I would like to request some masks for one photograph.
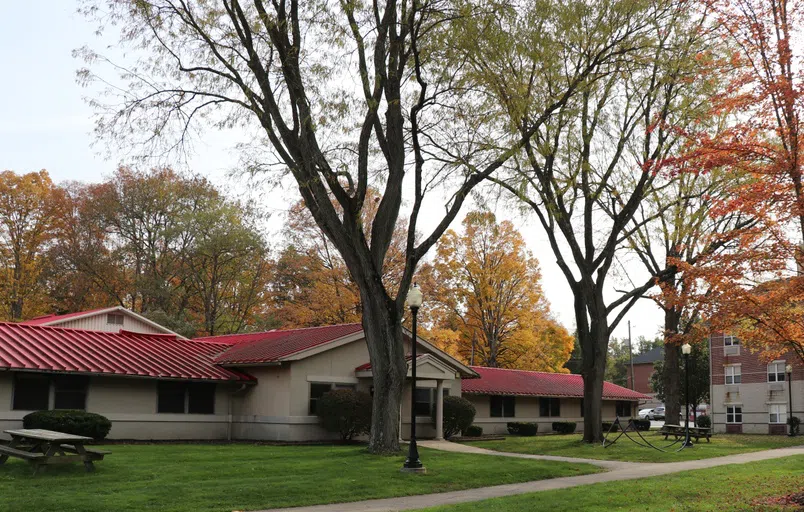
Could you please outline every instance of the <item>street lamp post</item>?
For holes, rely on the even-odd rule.
[[[686,389],[685,394],[686,409],[685,428],[685,441],[683,447],[692,447],[693,445],[690,440],[689,429],[689,357],[691,350],[691,346],[688,342],[681,346],[685,361],[685,385]]]
[[[794,436],[792,420],[793,415],[792,392],[792,372],[793,368],[791,363],[786,365],[787,381],[787,385],[789,394],[788,413],[789,436]]]
[[[423,301],[423,295],[418,285],[414,283],[407,295],[406,302],[412,313],[411,368],[411,418],[409,451],[408,456],[403,466],[402,471],[409,472],[422,473],[426,471],[421,462],[419,456],[416,439],[416,413],[415,409],[416,381],[417,377],[416,372],[417,344],[417,317],[418,311]]]

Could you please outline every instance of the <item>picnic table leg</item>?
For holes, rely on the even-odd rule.
[[[94,472],[95,468],[93,463],[85,449],[82,443],[75,443],[75,448],[78,453],[84,457],[84,466],[87,472]]]
[[[21,440],[21,439],[15,436],[12,436],[12,440],[10,441],[9,446],[11,448],[15,448],[20,444]],[[8,460],[9,456],[7,455],[0,455],[0,464],[3,464]]]

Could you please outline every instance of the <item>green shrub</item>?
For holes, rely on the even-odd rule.
[[[337,389],[323,394],[317,403],[317,415],[322,426],[325,430],[339,434],[342,440],[350,440],[358,435],[370,433],[372,410],[372,399],[369,394],[348,389]]]
[[[696,423],[698,427],[707,428],[711,428],[711,419],[709,416],[705,415],[697,416]]]
[[[564,421],[557,422],[552,422],[552,430],[560,434],[570,434],[575,432],[576,428],[576,422]]]
[[[787,423],[790,427],[790,433],[795,436],[795,435],[799,435],[800,431],[801,420],[798,417],[792,416],[788,419]]]
[[[465,430],[471,426],[476,414],[476,410],[473,404],[468,400],[464,398],[455,396],[446,396],[443,400],[443,435],[447,439]]]
[[[479,437],[483,435],[483,428],[479,426],[475,425],[471,425],[464,430],[463,435],[470,437]]]
[[[650,429],[651,424],[650,420],[644,419],[634,419],[633,421],[635,428],[639,431],[649,431]]]
[[[535,435],[538,431],[538,423],[520,422],[510,422],[506,424],[509,434],[516,435],[527,436],[531,436]]]
[[[23,419],[23,427],[27,429],[40,429],[49,430],[82,436],[90,437],[96,440],[102,440],[107,436],[112,426],[111,421],[101,415],[79,410],[51,410],[49,411],[39,411],[28,414]]]
[[[613,424],[613,422],[603,422],[602,424],[602,428],[603,434],[608,433],[611,428]],[[617,427],[619,428],[615,428],[611,431],[615,432],[619,432],[621,429],[621,427]],[[620,424],[622,427],[622,422]]]

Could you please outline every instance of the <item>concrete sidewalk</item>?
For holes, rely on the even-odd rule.
[[[499,456],[587,463],[609,468],[609,472],[570,477],[566,477],[441,493],[334,504],[276,509],[261,512],[388,512],[420,509],[429,507],[479,501],[487,499],[555,489],[560,489],[605,482],[638,479],[664,475],[677,472],[715,467],[731,464],[741,464],[796,455],[804,455],[804,447],[778,449],[691,461],[671,463],[634,463],[508,453],[498,452],[446,442],[424,441],[420,445],[435,449],[458,452],[487,454],[491,456]]]

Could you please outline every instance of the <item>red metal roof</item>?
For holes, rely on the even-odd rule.
[[[200,343],[163,334],[146,334],[123,331],[119,333],[8,323],[0,323],[0,368],[64,372],[73,372],[150,377],[210,380],[254,380],[250,376],[217,366],[213,359],[228,347],[214,343]]]
[[[276,330],[258,333],[252,333],[196,338],[193,341],[223,343],[231,347],[216,358],[215,362],[222,364],[239,364],[276,362],[299,352],[313,348],[362,331],[362,325],[355,323],[329,326],[284,330]]]
[[[115,307],[107,307],[105,308],[101,308],[78,312],[63,314],[53,314],[45,315],[28,320],[20,322],[21,324],[30,325],[43,325],[55,321],[59,321],[71,318],[112,309]]]
[[[473,370],[479,374],[480,379],[461,380],[462,393],[468,394],[543,396],[568,397],[583,397],[583,381],[581,375],[552,373],[471,366]],[[605,381],[603,389],[603,399],[612,400],[638,400],[651,398],[645,395]]]

